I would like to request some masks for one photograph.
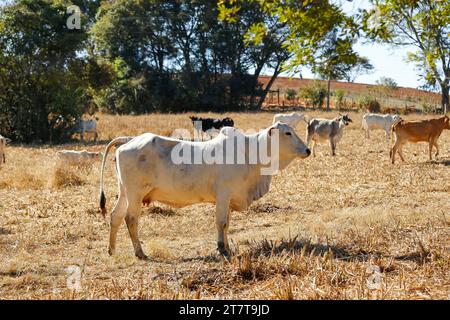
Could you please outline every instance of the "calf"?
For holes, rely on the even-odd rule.
[[[7,162],[6,161],[5,153],[6,145],[12,141],[8,138],[6,138],[1,135],[0,136],[0,164],[3,163]]]
[[[409,121],[401,120],[392,126],[392,132],[394,135],[394,143],[390,152],[390,158],[393,165],[395,162],[395,155],[398,150],[402,162],[404,159],[402,152],[403,147],[406,142],[410,142],[414,143],[421,142],[429,142],[429,159],[432,160],[432,147],[435,146],[436,150],[435,158],[439,155],[439,149],[437,141],[444,129],[450,130],[449,117],[444,115],[443,117],[424,120]]]
[[[294,113],[284,114],[276,114],[273,118],[273,124],[277,122],[278,121],[283,122],[294,128],[296,127],[299,122],[305,118],[304,115],[302,115],[296,112],[292,112]]]
[[[193,116],[190,117],[190,118],[199,137],[201,135],[201,131],[206,132],[209,130],[214,129],[219,130],[224,127],[234,127],[234,122],[231,118],[227,117],[226,117],[222,119],[208,118],[204,118]]]
[[[90,166],[96,161],[101,159],[101,153],[97,152],[89,152],[85,150],[80,151],[70,150],[63,150],[57,152],[56,157],[57,155],[57,161],[58,165],[63,166],[74,166],[78,167],[83,166]]]
[[[382,129],[385,131],[385,135],[386,139],[389,139],[391,129],[393,124],[400,120],[400,115],[397,114],[393,115],[387,114],[383,115],[379,114],[367,113],[363,116],[362,124],[362,128],[365,132],[367,138],[370,138],[369,131],[371,130]]]
[[[313,119],[308,122],[307,129],[307,145],[309,145],[312,139],[313,143],[312,150],[313,156],[315,156],[315,146],[317,142],[328,140],[330,144],[333,156],[335,156],[335,151],[337,142],[339,142],[343,135],[344,128],[352,121],[347,114],[343,115],[340,114],[340,117],[331,120],[327,119]]]

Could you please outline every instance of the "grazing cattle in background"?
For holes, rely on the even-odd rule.
[[[58,151],[56,155],[57,159],[57,164],[61,166],[66,166],[87,167],[92,165],[96,161],[100,160],[102,154],[98,152],[89,152],[85,150],[80,151],[70,150],[61,150],[63,151]]]
[[[223,118],[224,119],[204,118],[194,116],[190,116],[190,118],[196,130],[199,137],[201,136],[201,131],[206,132],[207,132],[213,129],[218,130],[219,130],[224,127],[234,127],[234,122],[231,118],[227,117]]]
[[[439,148],[437,141],[444,129],[450,130],[449,116],[443,116],[443,117],[431,119],[423,120],[409,121],[401,120],[392,126],[392,131],[394,135],[394,143],[390,152],[390,157],[393,165],[395,162],[395,155],[398,150],[402,162],[404,159],[402,152],[403,147],[406,142],[410,142],[414,143],[421,142],[429,142],[429,159],[432,160],[432,149],[434,145],[436,149],[435,157],[439,156]]]
[[[329,140],[333,156],[335,156],[335,151],[337,142],[339,142],[343,135],[344,128],[352,121],[347,114],[343,115],[340,114],[340,117],[331,120],[327,119],[313,119],[308,122],[307,129],[307,141],[308,147],[312,139],[313,143],[312,150],[314,157],[315,155],[315,146],[317,142]]]
[[[0,166],[2,163],[6,163],[6,158],[5,153],[6,145],[12,141],[8,138],[6,138],[1,135],[0,136]]]
[[[272,175],[261,175],[261,168],[265,167],[260,159],[254,162],[246,161],[242,164],[219,163],[215,162],[206,163],[206,160],[198,164],[178,163],[174,162],[172,157],[174,150],[191,150],[192,155],[211,153],[219,154],[225,158],[243,156],[246,160],[255,155],[250,150],[237,148],[230,150],[227,146],[236,142],[239,137],[248,147],[251,141],[270,144],[272,136],[278,136],[279,156],[279,170],[283,169],[297,157],[304,158],[310,155],[310,151],[291,127],[282,123],[277,123],[262,131],[252,135],[246,135],[233,128],[223,128],[217,137],[208,141],[194,142],[170,138],[147,133],[136,137],[127,143],[116,139],[110,142],[106,148],[102,164],[100,188],[100,207],[104,216],[106,212],[106,200],[103,190],[103,177],[107,155],[111,147],[122,144],[116,151],[116,168],[119,187],[119,197],[111,214],[111,226],[109,244],[109,254],[113,254],[115,250],[116,237],[119,226],[125,218],[136,256],[142,259],[146,258],[138,237],[138,221],[142,202],[147,203],[156,201],[176,207],[182,207],[198,203],[216,203],[216,224],[218,232],[218,249],[221,254],[228,257],[229,249],[227,236],[230,209],[237,210],[244,210],[254,201],[260,198],[269,191]]]
[[[94,137],[94,142],[96,142],[98,136],[97,129],[97,123],[96,121],[92,119],[86,120],[81,119],[78,121],[78,125],[77,129],[80,134],[81,137],[81,141],[84,142],[84,138],[86,134],[93,135]]]
[[[381,115],[381,114],[366,113],[363,117],[361,129],[365,130],[366,136],[368,138],[370,138],[369,131],[371,130],[382,129],[385,131],[385,135],[386,139],[389,139],[391,129],[393,124],[401,119],[399,114],[392,115],[388,114]]]
[[[296,128],[297,124],[306,117],[296,112],[292,112],[294,113],[284,114],[276,114],[273,118],[273,124],[279,121],[279,122],[283,122],[294,128]]]

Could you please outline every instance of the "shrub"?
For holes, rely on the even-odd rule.
[[[425,102],[424,101],[421,105],[422,112],[425,114],[429,114],[434,113],[435,107],[434,105],[433,105]]]
[[[342,90],[338,90],[340,89],[336,90],[335,90],[333,94],[334,94],[335,98],[335,104],[338,109],[341,109],[344,105],[344,100],[345,92]]]
[[[286,98],[288,101],[292,101],[296,99],[297,97],[297,91],[295,89],[289,88],[287,89],[286,90]]]
[[[375,113],[380,113],[381,111],[381,106],[379,102],[371,97],[371,96],[366,95],[361,97],[360,97],[358,101],[359,107],[361,109],[366,109],[370,112]]]
[[[318,107],[322,107],[326,96],[327,95],[327,91],[325,87],[319,84],[314,84],[314,85],[301,88],[300,87],[299,93],[300,97],[304,100],[307,105],[312,105],[314,109],[315,108]]]

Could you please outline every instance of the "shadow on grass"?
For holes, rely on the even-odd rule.
[[[282,255],[288,253],[292,253],[307,256],[322,256],[330,254],[333,258],[341,260],[348,260],[367,261],[370,256],[380,256],[380,253],[376,252],[368,252],[361,250],[352,250],[348,247],[314,243],[307,239],[298,239],[298,236],[290,239],[283,239],[276,241],[264,239],[264,240],[257,242],[253,242],[249,244],[249,249],[245,251],[252,257],[264,256],[265,257]]]
[[[144,203],[143,206],[142,211],[142,215],[159,215],[167,217],[174,216],[178,213],[170,207],[163,207],[155,206],[150,204]]]
[[[439,165],[450,166],[450,158],[443,158],[445,159],[441,159],[429,161],[430,164]]]

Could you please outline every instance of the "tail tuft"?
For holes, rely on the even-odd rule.
[[[106,198],[104,193],[102,190],[100,197],[100,206],[101,212],[103,216],[104,217],[105,217],[107,212],[106,207]]]

